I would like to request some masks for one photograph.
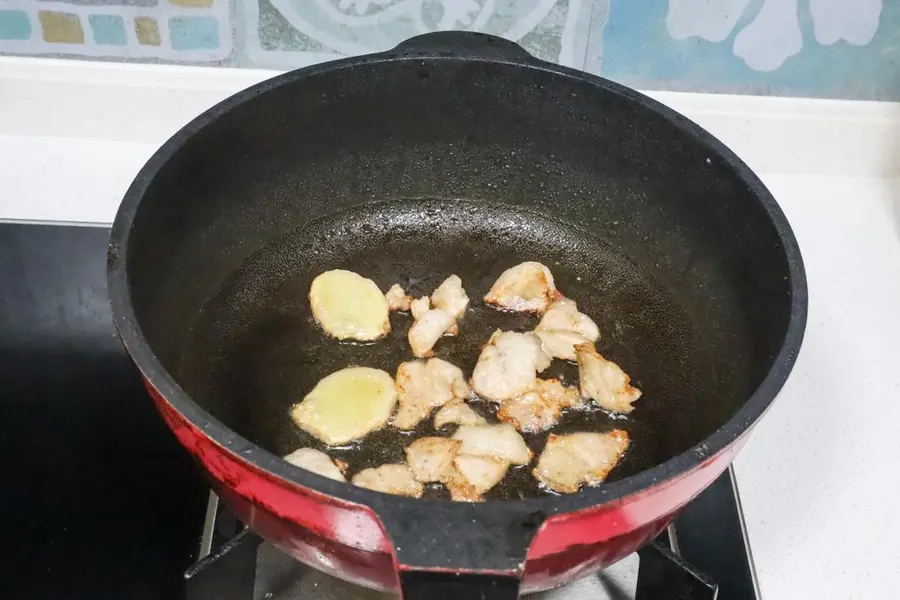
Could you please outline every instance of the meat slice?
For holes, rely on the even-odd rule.
[[[519,431],[533,433],[544,431],[556,425],[563,409],[580,405],[581,398],[576,388],[563,386],[557,379],[543,380],[538,379],[535,383],[535,388],[523,394],[502,402],[497,414],[498,418],[513,425]]]
[[[481,500],[482,495],[499,483],[505,475],[510,465],[508,461],[492,457],[478,456],[466,454],[459,454],[454,460],[453,465],[454,469],[453,476],[447,481],[447,486],[453,500],[474,502]]]
[[[443,335],[456,331],[456,320],[450,313],[439,309],[429,309],[414,321],[408,332],[408,340],[414,356],[421,358],[432,355],[432,348]]]
[[[582,344],[596,342],[600,335],[597,325],[586,315],[578,311],[576,302],[567,298],[560,298],[551,305],[536,328],[535,333],[542,341],[545,351],[554,358],[572,361],[576,360],[575,346]]]
[[[608,433],[583,432],[564,435],[551,434],[535,468],[532,473],[539,481],[552,490],[562,493],[576,493],[581,485],[596,486],[603,482],[609,473],[616,465],[629,446],[629,435],[623,430],[615,430]]]
[[[497,329],[483,348],[474,369],[471,381],[473,389],[482,397],[498,402],[512,398],[528,391],[533,387],[536,374],[550,367],[551,359],[545,352],[539,338],[532,333],[503,332]]]
[[[582,403],[582,399],[576,388],[563,385],[558,379],[539,379],[537,382],[537,391],[545,401],[555,404],[563,408],[571,408],[580,406]]]
[[[535,330],[552,331],[569,331],[578,334],[590,342],[596,342],[600,336],[599,328],[591,318],[578,310],[576,301],[568,298],[561,297],[552,303],[537,326]]]
[[[575,347],[579,371],[581,395],[586,398],[591,398],[602,408],[611,412],[627,414],[633,410],[633,403],[641,397],[641,391],[630,385],[630,378],[616,363],[607,360],[597,352],[592,344],[582,344]]]
[[[464,314],[469,302],[469,298],[462,287],[461,279],[455,275],[451,275],[440,285],[430,297],[426,296],[412,301],[410,306],[414,321],[408,332],[408,339],[414,355],[421,358],[432,355],[432,348],[443,335],[457,335],[459,330],[457,319]]]
[[[462,444],[462,441],[441,437],[423,437],[412,442],[405,450],[407,462],[415,477],[419,482],[424,483],[438,482],[445,483],[453,477],[454,471],[454,461]]]
[[[462,318],[469,304],[469,298],[462,286],[462,280],[455,274],[450,276],[431,294],[431,303],[432,307],[446,312],[452,315],[456,319]]]
[[[509,466],[509,462],[502,459],[461,453],[463,442],[455,439],[438,437],[425,437],[415,441],[406,448],[407,462],[415,477],[421,483],[439,482],[445,484],[450,492],[452,500],[467,501],[479,501],[484,493],[501,481]]]
[[[399,407],[391,423],[399,429],[408,430],[413,428],[428,416],[432,409],[443,406],[454,399],[464,399],[470,395],[471,391],[460,369],[452,364],[439,358],[432,358],[426,361],[420,360],[404,362],[398,368],[396,375]]]
[[[446,404],[437,411],[434,417],[434,426],[437,430],[447,424],[470,425],[486,424],[487,422],[482,416],[477,413],[463,400],[453,400]]]
[[[388,303],[389,310],[405,312],[409,311],[413,300],[411,296],[407,295],[403,288],[398,284],[394,284],[385,295],[385,297]]]
[[[414,319],[420,319],[431,307],[430,296],[423,296],[423,297],[411,300],[410,305],[410,310]]]
[[[541,341],[545,352],[552,357],[564,360],[572,361],[576,360],[575,346],[591,342],[576,332],[561,330],[535,330],[534,333]]]
[[[559,295],[555,285],[553,275],[546,266],[538,262],[524,262],[504,271],[484,297],[485,302],[506,310],[517,312],[543,313]]]
[[[294,465],[328,478],[342,482],[346,481],[341,468],[325,453],[312,448],[300,448],[290,453],[284,457],[285,460]]]
[[[458,453],[499,459],[515,464],[522,465],[527,464],[532,459],[532,453],[519,433],[511,425],[504,423],[503,424],[469,425],[460,426],[454,434],[452,438],[463,442]]]
[[[387,464],[374,468],[368,468],[361,471],[354,476],[351,481],[354,485],[385,493],[420,498],[424,491],[423,485],[415,478],[411,469],[406,464]]]

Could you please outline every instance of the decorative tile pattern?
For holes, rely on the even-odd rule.
[[[32,25],[28,13],[21,10],[0,10],[0,40],[14,40],[18,41],[31,39],[32,34]]]
[[[472,30],[500,35],[517,42],[538,57],[594,72],[638,88],[892,100],[900,100],[900,0],[0,0],[0,54],[14,54],[288,69],[345,56],[384,50],[411,36],[437,30]]]
[[[42,55],[83,58],[194,63],[233,64],[232,0],[0,0],[0,54]]]
[[[900,100],[900,0],[612,0],[604,10],[594,10],[585,68],[636,87],[651,89],[892,100]]]
[[[219,47],[220,43],[218,23],[214,18],[202,16],[182,16],[169,19],[169,26],[172,48],[176,50],[198,50],[207,49],[212,50]]]
[[[238,58],[241,65],[281,68],[293,68],[343,56],[386,50],[409,37],[430,31],[454,29],[472,30],[500,35],[518,42],[536,56],[579,68],[583,63],[592,6],[590,0],[243,0],[238,3],[238,21],[244,28],[245,44]]]
[[[118,15],[112,15],[96,14],[94,15],[89,15],[88,19],[94,42],[99,45],[108,45],[123,46],[127,44],[127,36],[125,28],[124,19]]]
[[[50,43],[67,44],[84,44],[84,32],[78,15],[73,13],[41,10],[38,10],[38,17],[41,27],[43,40]]]
[[[139,44],[146,46],[161,46],[161,41],[159,27],[157,20],[151,17],[134,17],[134,32]]]

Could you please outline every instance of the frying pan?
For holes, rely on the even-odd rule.
[[[802,343],[807,303],[805,275],[797,243],[775,200],[753,173],[727,148],[692,122],[637,92],[585,73],[539,61],[511,42],[485,35],[453,32],[414,37],[388,52],[336,61],[287,73],[240,92],[198,117],[167,141],[140,172],[122,202],[111,233],[108,263],[110,297],[119,332],[165,421],[207,474],[214,489],[249,526],[294,557],[335,575],[373,588],[402,591],[404,598],[492,596],[503,598],[547,588],[609,565],[646,543],[729,464],[786,380]],[[410,356],[404,315],[392,315],[393,334],[375,345],[350,345],[328,340],[312,321],[306,296],[313,276],[332,268],[348,268],[373,279],[384,290],[397,281],[416,295],[428,293],[450,273],[458,274],[474,301],[457,338],[441,340],[436,353],[470,372],[479,349],[494,328],[530,330],[535,319],[491,311],[478,300],[502,270],[527,259],[549,265],[560,289],[598,322],[602,335],[598,349],[624,367],[644,394],[633,414],[623,420],[598,412],[566,415],[558,431],[628,429],[633,447],[603,485],[569,495],[553,496],[536,489],[527,468],[515,471],[481,503],[452,503],[436,489],[420,500],[382,494],[324,478],[284,462],[279,456],[315,441],[295,428],[286,413],[324,375],[354,363],[392,371]],[[410,437],[386,430],[373,434],[353,451],[333,452],[357,469],[400,460]],[[547,435],[529,435],[526,441],[539,453]],[[571,377],[564,364],[554,374]]]

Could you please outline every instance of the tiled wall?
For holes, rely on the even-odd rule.
[[[382,50],[418,33],[442,29],[470,29],[497,34],[517,41],[537,56],[601,74],[639,88],[870,99],[900,100],[900,0],[0,0],[0,53],[98,59],[289,69],[341,56]]]

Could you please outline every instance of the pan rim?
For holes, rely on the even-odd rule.
[[[458,511],[474,519],[502,512],[538,512],[548,516],[598,508],[647,491],[689,473],[736,443],[765,413],[785,383],[797,359],[805,333],[808,305],[807,280],[799,246],[785,215],[770,192],[750,168],[717,138],[683,115],[634,90],[598,76],[535,59],[490,59],[468,56],[426,55],[404,56],[392,51],[327,62],[281,74],[238,92],[202,113],[173,135],[147,161],[126,191],[113,223],[108,248],[107,281],[114,322],[127,351],[147,382],[184,418],[237,461],[243,461],[276,478],[343,503],[366,506],[379,516],[379,506],[399,511],[426,503],[440,503],[444,510]],[[133,309],[127,275],[127,252],[132,224],[143,196],[161,168],[186,141],[225,113],[265,92],[313,76],[362,65],[423,60],[481,62],[538,70],[591,85],[622,97],[661,117],[722,160],[750,190],[765,211],[781,242],[787,264],[791,304],[787,328],[779,350],[764,378],[733,417],[703,440],[682,453],[652,467],[625,478],[573,494],[510,500],[497,500],[474,504],[439,500],[414,499],[390,495],[332,480],[295,466],[241,436],[197,404],[157,359],[140,327]]]

